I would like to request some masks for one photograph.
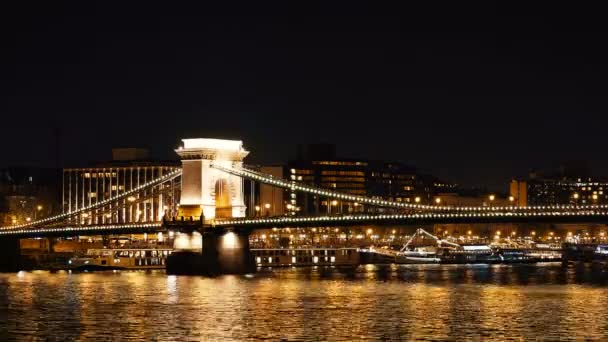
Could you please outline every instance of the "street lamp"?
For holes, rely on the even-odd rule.
[[[441,198],[439,197],[438,197],[436,199],[435,197],[435,202],[438,206],[441,202]]]
[[[40,212],[43,208],[43,206],[41,205],[37,205],[36,210],[34,213],[34,220],[36,220],[38,216],[37,213],[38,212]]]
[[[575,205],[578,205],[578,201],[579,197],[580,197],[578,193],[574,193],[573,196],[573,200],[574,198]]]
[[[264,206],[266,210],[266,216],[270,215],[269,214],[269,210],[271,206],[269,203],[265,203]]]
[[[417,198],[416,196],[414,200],[415,202],[416,203],[420,203],[421,199],[421,198],[417,196]]]
[[[336,207],[338,205],[338,201],[336,200],[332,200],[331,202],[331,206],[334,207]],[[332,211],[331,208],[329,211],[331,212],[329,212],[331,215]]]
[[[259,205],[256,205],[255,208],[255,216],[259,216],[259,213],[261,209]]]

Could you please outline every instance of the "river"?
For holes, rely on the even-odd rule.
[[[162,272],[139,272],[135,271],[80,273],[34,271],[0,275],[0,340],[48,340],[52,341],[81,340],[173,340],[213,341],[270,339],[275,340],[499,340],[511,339],[522,340],[541,339],[554,340],[607,339],[608,333],[608,272],[589,266],[562,268],[559,264],[541,265],[367,265],[349,269],[321,268],[294,268],[266,269],[248,276],[222,276],[217,278],[168,276]]]

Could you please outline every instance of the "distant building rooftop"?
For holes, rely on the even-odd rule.
[[[145,160],[149,158],[149,150],[141,148],[113,148],[112,151],[112,161],[126,161]]]

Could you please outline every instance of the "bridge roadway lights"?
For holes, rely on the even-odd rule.
[[[166,270],[167,274],[182,275],[206,275],[211,276],[225,274],[243,274],[255,272],[255,264],[249,246],[249,230],[203,228],[198,231],[194,231],[190,233],[181,233],[176,239],[175,251],[168,257]]]

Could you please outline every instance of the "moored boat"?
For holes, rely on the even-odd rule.
[[[172,249],[128,249],[89,249],[84,256],[71,258],[64,267],[65,269],[80,270],[109,270],[132,269],[164,269],[166,264],[167,257],[172,253]]]

